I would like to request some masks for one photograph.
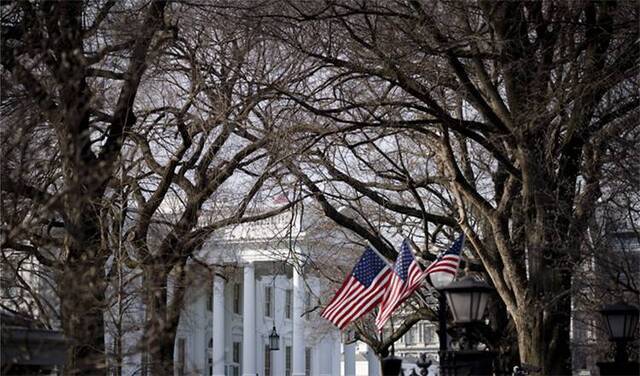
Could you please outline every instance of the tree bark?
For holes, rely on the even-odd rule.
[[[542,334],[542,312],[530,312],[522,311],[517,317],[515,321],[517,330],[518,346],[521,364],[534,367],[539,368],[544,364],[544,348],[545,346]]]
[[[94,375],[106,372],[104,311],[105,307],[105,291],[104,262],[102,258],[87,257],[79,251],[75,251],[81,258],[68,263],[68,268],[61,273],[59,278],[61,310],[63,329],[69,341],[64,371],[65,375]]]
[[[145,268],[144,277],[144,283],[146,291],[146,319],[144,336],[145,340],[145,347],[149,361],[148,367],[153,375],[165,375],[173,373],[173,352],[175,336],[175,332],[169,332],[167,319],[168,309],[168,296],[167,292],[168,280],[168,273],[165,265],[150,265]]]
[[[145,348],[149,361],[149,367],[153,375],[164,375],[173,374],[174,362],[174,348],[181,310],[183,306],[183,299],[185,288],[185,269],[186,257],[174,264],[170,263],[158,263],[145,267],[144,278],[146,297],[146,319],[144,336],[145,340]],[[167,292],[170,286],[173,287],[173,295],[170,300]],[[169,276],[175,274],[174,284],[169,284]]]
[[[534,303],[520,310],[515,320],[517,331],[519,352],[521,364],[529,369],[531,374],[548,375],[566,375],[571,374],[571,358],[569,342],[569,323],[566,307],[560,307],[553,310],[545,310],[538,308],[539,304]],[[570,304],[570,300],[567,295],[566,301]]]

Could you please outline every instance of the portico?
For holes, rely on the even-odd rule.
[[[247,228],[234,228],[214,241],[204,245],[200,255],[200,266],[193,266],[194,270],[200,268],[202,284],[198,284],[187,294],[177,336],[176,358],[185,358],[185,375],[246,376],[332,376],[344,373],[355,375],[354,346],[343,348],[339,331],[328,322],[320,318],[319,309],[315,308],[319,300],[326,300],[326,281],[309,265],[314,256],[314,248],[306,245],[304,233],[300,233],[294,250],[288,246],[280,248],[272,242],[272,235],[265,233],[281,222],[274,220],[264,227],[254,224]],[[275,326],[280,337],[279,350],[269,350],[269,335]],[[340,369],[343,349],[346,355],[345,370]]]
[[[225,271],[223,266],[213,277],[210,290],[211,312],[204,315],[210,319],[207,336],[210,340],[209,374],[216,376],[265,376],[288,375],[292,376],[319,375],[335,375],[340,373],[341,353],[340,334],[338,330],[320,320],[317,312],[312,313],[312,320],[303,315],[311,302],[310,296],[316,296],[321,287],[319,279],[312,276],[305,276],[292,266],[272,261],[244,261]],[[276,351],[268,351],[268,333],[275,326],[281,338],[280,349]],[[352,370],[355,366],[355,358],[347,357],[347,364],[354,362],[348,369]],[[238,308],[238,297],[242,302]]]

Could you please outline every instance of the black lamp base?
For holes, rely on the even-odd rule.
[[[399,376],[402,369],[402,359],[392,356],[382,359],[382,376]]]
[[[598,362],[597,365],[599,367],[601,376],[636,376],[640,375],[640,363],[636,362]]]
[[[496,353],[488,351],[467,351],[448,351],[442,354],[440,361],[440,375],[445,376],[470,376],[493,375],[493,361]]]

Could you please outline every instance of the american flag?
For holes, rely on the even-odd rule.
[[[334,297],[320,315],[330,321],[341,329],[345,327],[350,323],[370,311],[379,304],[383,296],[392,274],[390,269],[386,261],[380,258],[370,247],[366,247],[363,254]]]
[[[425,271],[424,274],[427,275],[434,272],[443,272],[451,274],[455,276],[457,272],[461,259],[461,253],[462,247],[464,243],[464,234],[460,236],[446,252],[440,254],[436,260],[430,264]]]
[[[393,272],[390,283],[387,289],[376,319],[376,325],[379,331],[383,329],[384,325],[396,308],[418,288],[426,275],[414,257],[407,240],[402,243],[401,250],[395,263]]]

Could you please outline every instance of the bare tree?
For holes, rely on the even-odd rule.
[[[16,276],[32,259],[53,270],[62,326],[71,341],[67,373],[94,374],[105,368],[104,313],[125,290],[114,274],[140,270],[146,311],[144,344],[156,374],[171,373],[174,340],[187,273],[187,261],[213,231],[227,225],[265,218],[289,208],[293,203],[268,208],[261,204],[272,186],[299,183],[331,220],[361,236],[389,258],[395,258],[394,238],[410,235],[424,260],[434,260],[434,245],[444,246],[460,230],[468,237],[467,268],[487,274],[502,302],[495,313],[500,325],[514,328],[520,360],[539,368],[543,374],[569,374],[571,295],[575,292],[573,268],[585,260],[587,229],[599,228],[599,197],[619,197],[609,192],[634,191],[633,179],[620,184],[616,171],[636,165],[637,115],[638,8],[634,2],[556,2],[296,1],[189,3],[93,1],[77,2],[2,2],[2,162],[3,258]],[[380,354],[417,319],[433,317],[428,307],[416,304],[416,311],[389,336],[369,339]],[[114,216],[114,201],[127,208],[127,215]],[[354,218],[337,209],[346,205],[359,214]],[[110,281],[117,288],[107,293]]]
[[[612,140],[637,127],[638,8],[634,2],[581,3],[549,2],[350,2],[279,2],[262,10],[265,19],[273,20],[271,32],[291,48],[325,65],[304,88],[286,93],[310,113],[323,128],[316,133],[327,135],[327,126],[334,135],[292,169],[333,220],[366,238],[389,258],[396,255],[385,238],[339,213],[335,204],[358,199],[384,207],[384,212],[422,227],[421,239],[431,239],[443,226],[461,229],[467,236],[472,262],[481,265],[493,283],[516,330],[520,360],[547,374],[569,374],[571,361],[569,336],[573,266],[581,259],[586,230],[606,180],[602,173],[607,161],[616,155]]]
[[[116,169],[125,134],[136,121],[133,107],[150,51],[160,50],[164,41],[158,32],[166,29],[164,19],[166,2],[159,1],[146,4],[141,2],[15,2],[2,3],[2,38],[3,112],[13,114],[3,120],[4,148],[6,154],[2,164],[2,190],[7,196],[5,201],[20,202],[21,222],[7,223],[2,248],[18,248],[36,256],[44,264],[55,268],[55,277],[60,297],[62,325],[70,343],[67,359],[67,372],[77,374],[95,374],[104,367],[104,320],[105,262],[109,254],[101,240],[100,216],[104,195]],[[29,233],[35,228],[40,229],[42,222],[65,229],[62,238],[55,240],[61,248],[55,258],[48,258],[39,252],[37,237]],[[30,140],[41,144],[45,149],[33,150]],[[108,95],[98,95],[106,85],[111,89]],[[30,156],[31,152],[39,159],[24,163]]]
[[[149,85],[145,87],[148,99],[147,110],[141,113],[140,127],[132,135],[130,148],[139,164],[130,168],[123,181],[131,190],[134,210],[126,237],[131,247],[129,257],[142,272],[145,310],[144,350],[148,355],[152,374],[168,374],[173,372],[174,344],[186,289],[189,285],[187,262],[213,232],[226,226],[260,220],[279,214],[292,207],[299,198],[275,205],[268,204],[273,196],[282,193],[283,161],[290,159],[289,149],[281,147],[296,134],[296,125],[287,119],[296,113],[289,110],[275,87],[287,88],[306,74],[291,57],[282,55],[277,46],[263,39],[257,31],[242,25],[227,24],[222,17],[198,7],[185,7],[177,11],[185,21],[180,23],[180,34],[155,65]]]
[[[278,46],[268,43],[255,29],[230,24],[204,5],[174,4],[168,17],[164,16],[165,2],[119,4],[111,1],[103,3],[7,3],[3,21],[3,78],[12,84],[3,93],[5,150],[10,157],[3,163],[3,209],[12,213],[3,224],[3,246],[9,256],[19,251],[53,271],[61,304],[61,323],[73,343],[67,362],[69,373],[94,373],[105,367],[105,312],[110,324],[117,373],[122,369],[124,318],[141,291],[144,298],[144,349],[154,374],[172,373],[174,340],[187,282],[187,261],[213,231],[232,224],[264,219],[290,209],[300,197],[278,205],[269,205],[269,196],[281,192],[282,162],[290,157],[286,146],[296,138],[295,110],[291,111],[275,88],[287,88],[306,75],[304,65]],[[19,132],[9,135],[9,125],[20,124]]]

